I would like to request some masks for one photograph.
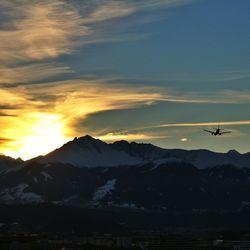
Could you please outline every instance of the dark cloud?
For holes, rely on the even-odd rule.
[[[19,108],[21,106],[19,105],[14,105],[16,104],[11,105],[5,104],[0,104],[0,110],[14,110]]]
[[[0,112],[0,117],[18,117],[15,115],[13,115],[2,112]]]
[[[14,139],[6,138],[1,138],[0,136],[0,144],[4,144],[10,142],[14,141],[12,140]]]

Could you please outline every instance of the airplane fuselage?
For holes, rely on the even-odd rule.
[[[222,133],[221,134],[220,129],[216,129],[216,131],[212,133],[213,135],[218,136],[216,135],[221,135]]]

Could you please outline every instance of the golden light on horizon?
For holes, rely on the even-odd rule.
[[[20,87],[6,88],[2,90],[3,94],[2,101],[5,109],[0,114],[0,153],[16,158],[28,159],[51,152],[76,136],[83,136],[86,132],[84,126],[79,126],[89,115],[100,112],[111,110],[115,110],[139,107],[159,99],[160,95],[157,90],[152,91],[152,88],[132,87],[125,85],[111,86],[104,81],[92,81],[76,80],[74,81],[63,81],[34,85],[29,85]],[[153,138],[150,136],[136,133],[136,134],[123,135],[115,134],[103,135],[103,140],[118,140],[122,139],[133,140],[143,140]]]
[[[96,137],[99,139],[105,141],[109,141],[113,142],[114,141],[125,140],[129,141],[136,140],[142,140],[153,139],[160,138],[160,136],[156,136],[145,134],[139,133],[135,134],[125,133],[110,133]]]
[[[66,131],[64,123],[60,115],[44,113],[34,113],[29,115],[29,119],[23,128],[19,129],[19,133],[15,141],[11,141],[3,148],[2,152],[6,155],[15,158],[19,157],[25,160],[35,157],[39,155],[44,155],[57,148],[69,140],[69,137],[65,136]]]

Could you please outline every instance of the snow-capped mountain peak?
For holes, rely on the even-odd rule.
[[[60,149],[73,150],[71,149],[76,149],[76,150],[80,148],[84,150],[95,151],[100,154],[104,151],[108,149],[107,148],[108,145],[104,142],[98,139],[96,139],[88,135],[84,136],[79,138],[75,137],[74,140],[67,142],[69,143],[64,144],[62,148]]]
[[[65,144],[60,148],[50,153],[41,159],[43,160],[41,161],[52,162],[69,163],[73,165],[89,167],[93,167],[102,166],[104,167],[109,166],[132,165],[136,165],[141,163],[141,159],[137,157],[132,156],[126,152],[114,149],[108,144],[98,139],[96,139],[88,135],[81,137],[77,138]]]

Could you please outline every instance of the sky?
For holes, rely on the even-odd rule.
[[[250,0],[52,0],[0,0],[0,152],[11,157],[27,159],[50,152],[70,140],[87,134],[110,143],[117,140],[124,140],[151,143],[166,148],[207,149],[219,152],[225,152],[234,149],[242,153],[250,152],[250,27]],[[211,129],[219,125],[233,133],[214,137],[202,130]]]

